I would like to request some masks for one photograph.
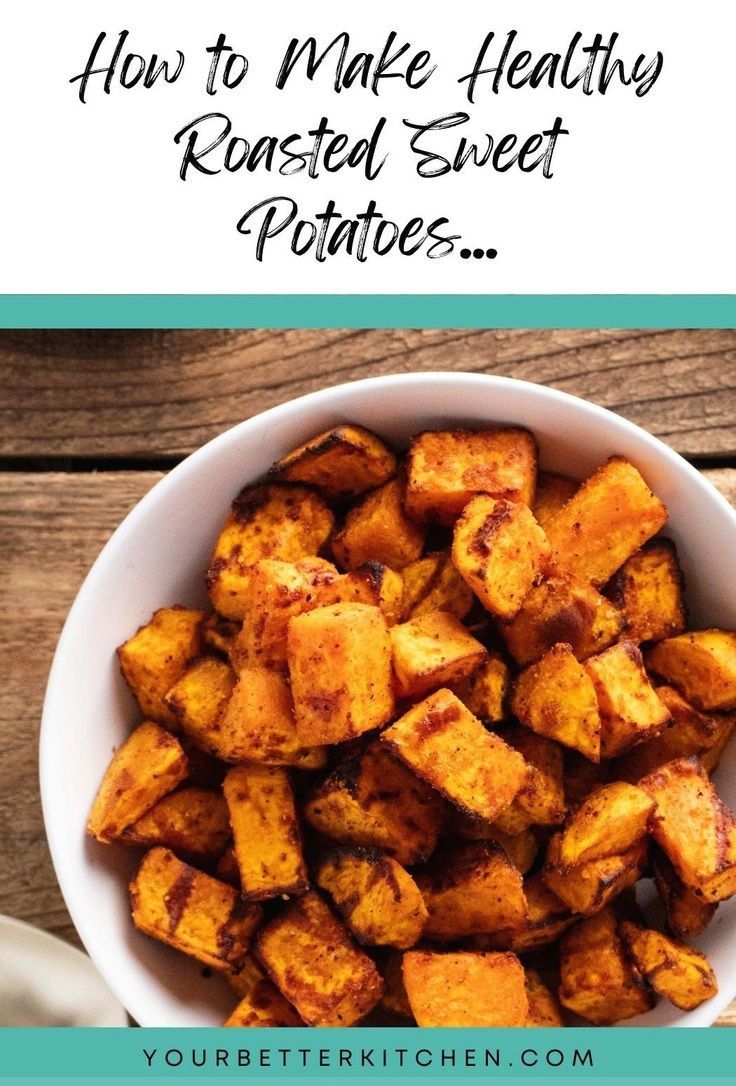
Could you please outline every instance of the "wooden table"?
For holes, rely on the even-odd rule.
[[[119,521],[167,469],[215,434],[263,409],[325,385],[378,374],[424,370],[459,370],[503,374],[551,385],[609,407],[652,431],[698,465],[736,504],[736,331],[520,331],[294,331],[0,332],[0,612],[0,770],[0,911],[39,925],[71,941],[78,941],[56,883],[45,840],[37,783],[37,735],[46,676],[63,620],[87,569]],[[719,1023],[736,1026],[736,1003]]]

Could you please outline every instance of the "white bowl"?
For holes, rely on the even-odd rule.
[[[582,478],[613,453],[630,457],[671,511],[667,531],[677,543],[688,586],[688,601],[694,625],[736,626],[736,512],[695,469],[652,435],[608,411],[558,391],[510,379],[471,374],[431,373],[382,377],[326,389],[272,409],[238,425],[205,445],[159,482],[130,513],[106,545],[84,583],[65,623],[48,683],[41,733],[41,790],[46,828],[56,871],[69,910],[87,950],[116,995],[141,1026],[218,1025],[234,1002],[222,981],[202,976],[201,966],[137,933],[130,920],[126,884],[135,861],[128,849],[98,845],[85,836],[85,819],[110,756],[137,718],[137,711],[118,671],[115,648],[158,608],[177,601],[193,607],[204,603],[203,575],[219,527],[232,498],[244,484],[256,479],[283,453],[327,427],[348,420],[364,425],[400,447],[418,430],[463,425],[522,424],[536,433],[543,468]],[[736,901],[720,906],[713,923],[699,942],[713,963],[720,985],[719,994],[689,1015],[663,1002],[651,1013],[632,1022],[643,1025],[710,1025],[736,995]],[[736,808],[736,743],[732,743],[716,778],[725,801]]]

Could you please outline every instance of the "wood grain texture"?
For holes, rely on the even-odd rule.
[[[4,575],[0,582],[0,610],[6,618],[0,625],[0,771],[5,785],[0,791],[0,911],[45,928],[75,943],[79,943],[57,886],[45,839],[37,780],[37,740],[45,683],[53,652],[66,614],[83,578],[104,543],[125,514],[161,476],[161,472],[58,473],[0,473],[0,562]],[[720,469],[706,473],[726,496],[736,504],[736,470]],[[736,1026],[736,1003],[718,1024]]]
[[[502,330],[489,330],[73,331],[0,332],[0,457],[140,458],[150,464],[156,457],[184,455],[229,426],[268,407],[330,384],[392,372],[458,370],[501,374],[547,384],[604,405],[637,422],[688,456],[721,457],[736,455],[736,330]]]

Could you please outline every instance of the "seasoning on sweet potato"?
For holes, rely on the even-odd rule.
[[[317,884],[330,895],[335,906],[360,944],[365,945],[391,946],[402,949],[414,946],[421,936],[427,917],[427,910],[420,890],[413,878],[397,861],[380,850],[353,847],[333,848],[320,862],[315,875]]]
[[[198,748],[215,755],[219,754],[218,737],[219,729],[236,681],[236,677],[229,665],[217,656],[205,656],[194,661],[166,694],[165,701],[172,713],[178,727]]]
[[[548,888],[574,912],[586,916],[595,914],[640,878],[647,860],[647,839],[641,840],[622,853],[581,863],[576,867],[562,869],[559,858],[560,834],[549,841],[546,859],[541,875]]]
[[[218,858],[232,838],[226,802],[220,793],[197,787],[186,787],[165,796],[125,830],[120,839],[125,843],[149,846],[164,845],[176,853],[194,857]]]
[[[628,953],[637,969],[657,993],[665,997],[675,1006],[684,1011],[692,1010],[718,993],[718,986],[715,976],[705,955],[695,949],[654,930],[645,928],[628,920],[619,924],[619,932]]]
[[[421,526],[407,516],[404,506],[405,487],[402,480],[394,479],[371,493],[348,512],[343,525],[332,537],[332,551],[339,566],[344,570],[355,570],[368,562],[378,562],[399,571],[420,557],[424,547],[425,532]]]
[[[201,631],[202,643],[205,648],[218,653],[227,658],[233,641],[240,629],[240,623],[225,618],[214,612],[201,623]]]
[[[600,733],[601,725],[595,686],[584,665],[577,661],[570,645],[557,643],[538,662],[526,668],[517,678],[511,698],[511,709],[518,719],[533,731],[579,751],[591,761],[597,762],[600,757]]]
[[[147,852],[130,886],[132,914],[135,925],[141,931],[220,971],[238,971],[242,965],[251,937],[262,917],[259,906],[245,904],[234,888],[182,862],[168,849],[156,847]]]
[[[637,744],[658,734],[668,725],[671,719],[669,709],[659,698],[648,678],[639,648],[629,640],[620,642],[601,653],[585,661],[584,666],[593,680],[601,719],[601,758],[608,759],[621,754]]]
[[[510,668],[499,653],[489,652],[486,659],[481,665],[468,679],[452,684],[451,688],[470,711],[486,725],[498,723],[506,718],[506,704],[511,684]]]
[[[439,796],[425,782],[418,779],[399,761],[374,742],[359,754],[342,762],[306,799],[303,809],[305,820],[321,833],[341,843],[383,849],[403,865],[411,865],[427,859],[435,848],[443,816],[443,806]]]
[[[718,907],[718,903],[704,901],[697,891],[685,885],[664,853],[655,847],[652,862],[655,883],[663,905],[668,927],[676,937],[688,941],[694,939],[703,932],[713,918]]]
[[[397,950],[390,949],[379,952],[376,956],[376,963],[383,980],[384,988],[380,1003],[381,1008],[397,1016],[413,1021],[413,1016],[406,992],[402,973],[403,953]]]
[[[272,468],[272,473],[287,482],[307,484],[316,487],[330,499],[343,500],[357,496],[388,481],[396,473],[396,457],[376,435],[361,427],[350,424],[343,424],[317,435],[277,461]]]
[[[492,428],[476,432],[461,429],[446,431],[428,431],[415,436],[411,442],[408,457],[407,510],[417,519],[451,525],[474,496],[482,492],[496,498],[531,504],[534,492],[537,468],[537,442],[528,430],[517,428]]]
[[[486,609],[498,618],[510,620],[518,613],[527,594],[544,571],[550,550],[544,531],[536,522],[530,509],[524,504],[482,494],[472,499],[462,512],[454,528],[452,555],[456,568]]]
[[[627,638],[636,642],[657,641],[677,635],[686,629],[686,614],[683,595],[683,580],[675,545],[670,539],[659,538],[650,541],[628,559],[614,576],[606,591],[625,616]]]
[[[186,777],[188,766],[186,755],[177,739],[162,727],[152,722],[146,722],[137,727],[116,752],[104,775],[88,818],[87,832],[101,842],[108,843],[120,837],[127,828],[133,824]]]
[[[192,661],[199,655],[201,648],[201,627],[204,616],[203,612],[176,606],[157,610],[147,624],[143,626],[117,650],[121,671],[126,682],[133,693],[145,718],[167,725],[174,725],[175,718],[163,699],[167,692],[181,676]]]
[[[305,1023],[312,1026],[350,1026],[369,1012],[380,999],[383,986],[381,978],[372,960],[354,944],[347,929],[316,892],[311,891],[291,903],[259,931],[255,943],[255,953],[284,997],[293,1005]]]
[[[650,816],[655,806],[651,796],[642,789],[621,781],[614,781],[597,789],[573,812],[561,833],[559,843],[558,865],[564,870],[598,859],[626,852],[646,835]]]
[[[560,1006],[556,996],[552,991],[543,981],[539,973],[535,970],[525,968],[525,975],[526,989],[529,1007],[526,1025],[530,1027],[542,1028],[561,1027],[565,1025]]]
[[[691,704],[704,711],[726,712],[736,708],[736,632],[714,629],[707,629],[688,633],[659,642],[647,653],[647,666],[678,689]]]
[[[225,778],[223,788],[233,832],[235,853],[243,896],[248,900],[255,901],[304,892],[308,886],[307,871],[301,848],[301,838],[293,794],[287,772],[283,768],[250,764],[230,768]]]
[[[403,973],[408,999],[418,1026],[439,1027],[500,1027],[525,1026],[528,1014],[528,1004],[523,967],[514,953],[503,953],[464,951],[441,953],[415,950],[405,953],[403,961]]]
[[[344,603],[301,614],[290,621],[288,635],[288,660],[299,742],[305,746],[339,743],[381,726],[390,719],[394,708],[391,643],[385,619],[379,608],[363,604]]]
[[[559,571],[565,571],[590,582],[596,587],[605,584],[624,562],[661,528],[667,518],[667,508],[651,491],[635,466],[622,457],[612,457],[589,478],[545,526],[552,549],[552,565]]]
[[[470,841],[485,841],[492,842],[500,846],[517,869],[524,874],[531,868],[539,850],[539,844],[533,831],[527,827],[518,834],[511,834],[499,829],[497,821],[490,823],[464,815],[454,808],[449,815],[446,829],[448,840],[456,839]]]
[[[228,978],[233,988],[240,997],[240,1001],[230,1015],[222,1024],[227,1027],[296,1027],[304,1024],[296,1012],[251,956],[247,955],[243,966],[239,973]]]
[[[470,677],[486,659],[487,653],[483,645],[470,635],[460,621],[448,612],[438,611],[423,615],[391,628],[390,633],[397,696],[402,698],[420,695],[430,690],[460,682]]]
[[[494,735],[486,730],[450,690],[442,689],[434,693],[410,710],[381,734],[380,742],[462,811],[492,822],[498,813],[510,803],[527,779],[528,769],[523,757]]]
[[[531,506],[535,518],[542,527],[557,513],[576,492],[579,484],[575,481],[562,475],[544,472],[540,472],[537,478],[536,488]]]
[[[707,902],[717,902],[736,894],[736,817],[722,802],[713,784],[696,757],[675,760],[653,771],[639,782],[639,786],[651,795],[658,805],[650,827],[653,837],[668,857],[685,885],[693,889]]]
[[[207,576],[207,585],[212,604],[217,612],[229,619],[242,620],[248,596],[251,567],[262,559],[275,559],[292,563],[320,552],[332,531],[334,517],[324,501],[310,488],[296,485],[256,484],[244,488],[235,500],[216,543]]]
[[[566,806],[563,781],[563,749],[556,743],[524,728],[514,727],[503,732],[503,739],[524,757],[529,770],[527,779],[510,806],[519,810],[529,821],[529,825],[555,826],[565,820]],[[505,812],[501,812],[496,821],[497,825],[501,824]]]
[[[390,627],[401,620],[404,596],[404,580],[401,574],[378,562],[369,562],[353,571],[340,575],[328,584],[320,585],[317,596],[318,606],[322,607],[340,603],[360,603],[379,607]]]

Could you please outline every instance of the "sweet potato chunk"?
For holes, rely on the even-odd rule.
[[[648,679],[638,647],[632,641],[623,641],[594,657],[589,658],[584,665],[595,687],[601,721],[601,757],[607,759],[619,755],[638,743],[655,736],[667,726],[671,719],[669,710],[660,699]]]
[[[190,666],[166,694],[165,701],[171,712],[178,728],[199,748],[214,755],[219,753],[218,736],[222,720],[236,682],[235,674],[226,662],[215,656],[200,657]]]
[[[434,693],[409,711],[380,735],[380,742],[462,811],[491,822],[503,808],[508,805],[526,781],[528,770],[523,757],[494,735],[488,732],[450,690],[443,689]]]
[[[347,424],[335,427],[309,440],[276,462],[272,470],[273,474],[287,482],[308,484],[317,488],[331,499],[342,500],[357,496],[388,481],[396,473],[396,458],[386,445],[372,433],[359,426]]]
[[[539,524],[543,527],[566,503],[576,492],[578,488],[578,483],[567,477],[551,473],[539,472],[534,498],[531,504],[532,511]]]
[[[542,1028],[561,1027],[565,1025],[560,1006],[556,996],[544,983],[538,972],[530,969],[525,969],[525,975],[526,989],[529,1007],[526,1025],[530,1027]]]
[[[616,917],[610,909],[605,910],[581,922],[563,936],[560,956],[561,980],[559,995],[562,1004],[580,1016],[598,1025],[610,1025],[648,1011],[653,1005],[651,994],[629,962],[621,940],[617,933]]]
[[[307,872],[301,848],[301,839],[293,795],[287,773],[283,768],[246,764],[228,770],[223,786],[234,837],[234,847],[243,895],[246,899],[254,901],[303,892],[308,888]]]
[[[524,971],[516,955],[511,953],[456,952],[442,953],[415,950],[405,953],[403,961],[403,973],[408,999],[418,1026],[439,1027],[489,1027],[522,1026],[526,1024],[528,1008]]]
[[[646,835],[649,818],[655,806],[651,796],[640,788],[620,781],[615,781],[594,791],[572,814],[560,836],[558,865],[564,870],[594,860],[626,852]]]
[[[678,938],[690,941],[702,933],[711,921],[718,907],[718,903],[707,902],[694,890],[685,885],[664,853],[656,849],[653,858],[653,867],[655,883],[664,908],[668,927]]]
[[[647,656],[647,665],[679,690],[690,703],[704,711],[723,712],[736,709],[736,632],[712,629],[682,634],[660,642],[651,649]]]
[[[186,755],[177,739],[163,728],[152,722],[146,722],[138,727],[118,749],[106,771],[88,818],[87,832],[101,842],[107,843],[116,839],[186,777],[188,766]]]
[[[212,968],[223,971],[238,971],[243,962],[251,936],[262,918],[259,906],[245,904],[232,887],[182,862],[168,849],[156,846],[146,854],[130,887],[133,920],[139,930],[197,959]]]
[[[489,652],[485,661],[468,679],[452,684],[453,691],[471,712],[487,725],[498,723],[506,718],[506,703],[511,684],[509,667],[497,652]]]
[[[250,567],[262,559],[276,559],[291,563],[319,553],[331,533],[334,521],[333,514],[318,495],[306,487],[274,484],[258,484],[244,488],[235,500],[217,541],[207,576],[207,584],[213,608],[228,619],[242,620],[249,590]]]
[[[524,953],[553,943],[577,918],[573,916],[569,907],[549,889],[543,880],[541,872],[524,879],[523,887],[529,916],[524,924],[500,934],[504,937],[498,944],[519,953]]]
[[[649,983],[657,993],[665,997],[675,1006],[685,1011],[692,1010],[718,993],[718,986],[715,976],[705,955],[695,949],[652,929],[647,929],[629,921],[624,921],[619,926],[619,932],[628,953],[638,971]]]
[[[517,869],[524,874],[531,868],[539,850],[539,844],[533,831],[527,828],[516,834],[511,834],[499,829],[497,822],[490,823],[465,815],[453,808],[450,814],[447,825],[447,839],[459,839],[463,841],[488,841],[500,846]]]
[[[483,645],[470,635],[462,624],[450,613],[438,611],[418,617],[392,628],[390,633],[397,697],[408,697],[420,695],[438,687],[449,685],[469,678],[486,659],[487,653]]]
[[[511,698],[511,709],[520,721],[535,732],[579,751],[592,762],[600,759],[600,737],[601,725],[595,686],[584,665],[577,661],[570,645],[559,644],[554,646],[536,663],[525,669],[517,678]]]
[[[518,613],[527,594],[544,570],[551,549],[544,533],[528,507],[522,503],[478,495],[466,506],[455,525],[452,549],[453,562],[463,578],[487,610],[501,619],[510,620]]]
[[[630,557],[613,577],[608,590],[609,595],[625,616],[627,638],[636,642],[657,641],[677,635],[686,628],[686,615],[683,594],[683,580],[674,543],[668,539],[651,540],[639,551]]]
[[[722,802],[701,764],[694,758],[682,758],[669,763],[650,773],[639,782],[640,787],[651,795],[657,806],[651,829],[654,838],[670,860],[685,885],[695,890],[705,901],[716,902],[732,896],[736,891],[736,817]]]
[[[427,595],[439,574],[440,569],[444,561],[444,553],[439,551],[424,556],[406,565],[402,571],[404,586],[401,620],[406,620],[410,618],[415,608]]]
[[[427,910],[420,890],[415,881],[402,866],[384,852],[351,847],[334,849],[321,861],[316,874],[317,884],[330,895],[334,904],[360,944],[368,945],[391,946],[402,949],[414,946],[421,936],[427,917]]]
[[[453,563],[451,553],[447,550],[421,559],[404,570],[404,577],[409,569],[413,584],[409,594],[404,594],[404,611],[405,619],[412,619],[438,611],[451,612],[457,619],[464,619],[473,605],[474,597],[472,590],[465,582]],[[412,571],[412,567],[419,567]]]
[[[369,562],[356,570],[339,576],[331,583],[320,586],[318,593],[318,606],[322,607],[340,603],[360,603],[379,607],[389,626],[395,625],[401,619],[404,599],[404,585],[403,576],[378,562]]]
[[[395,479],[378,488],[348,512],[343,526],[334,535],[332,541],[332,551],[339,566],[345,570],[354,570],[369,562],[379,562],[395,570],[402,570],[405,566],[419,558],[424,547],[424,529],[408,517],[404,508],[404,484],[400,479]]]
[[[311,891],[292,902],[259,932],[255,944],[256,954],[285,998],[294,1006],[305,1023],[312,1026],[349,1026],[367,1014],[377,1003],[382,993],[382,980],[372,960],[353,943],[348,931],[317,893]]]
[[[249,954],[240,972],[229,979],[240,997],[240,1001],[223,1025],[227,1027],[289,1027],[302,1026],[303,1023],[296,1012]]]
[[[503,826],[504,816],[514,807],[528,821],[528,825],[557,825],[565,820],[566,807],[563,783],[563,750],[559,745],[526,729],[515,728],[506,730],[503,734],[504,740],[524,757],[529,770],[527,780],[509,807],[496,818],[496,825]]]
[[[595,914],[640,878],[647,859],[647,842],[643,839],[623,853],[589,861],[572,868],[561,869],[559,858],[560,835],[556,835],[549,843],[545,865],[541,872],[542,878],[549,889],[574,912],[587,916]]]
[[[454,941],[466,936],[518,928],[525,925],[528,915],[521,874],[501,848],[488,842],[477,842],[437,855],[427,871],[417,875],[417,882],[424,898],[429,915],[424,931],[426,938],[439,941]]]
[[[223,852],[231,837],[231,832],[226,803],[220,793],[197,787],[182,788],[162,798],[148,811],[125,830],[121,838],[125,843],[148,846],[161,845],[187,856],[216,858]]]
[[[651,491],[635,466],[622,457],[613,457],[587,480],[576,493],[547,523],[546,530],[552,549],[552,564],[557,570],[571,573],[600,587],[650,538],[660,529],[667,519],[667,508]]]
[[[534,492],[537,466],[537,449],[535,439],[529,431],[519,428],[493,429],[476,432],[461,430],[426,432],[417,435],[411,442],[408,458],[407,510],[418,519],[451,525],[474,496],[483,492],[499,499],[530,503]]]
[[[201,650],[201,625],[204,618],[203,612],[176,606],[156,611],[147,625],[143,626],[117,650],[121,671],[126,682],[135,696],[144,718],[172,726],[176,719],[164,700],[166,694]]]
[[[366,748],[364,752],[341,763],[330,775],[306,800],[303,811],[306,821],[323,834],[342,843],[383,849],[403,865],[411,865],[427,859],[436,846],[443,815],[443,805],[437,794],[376,743]]]

